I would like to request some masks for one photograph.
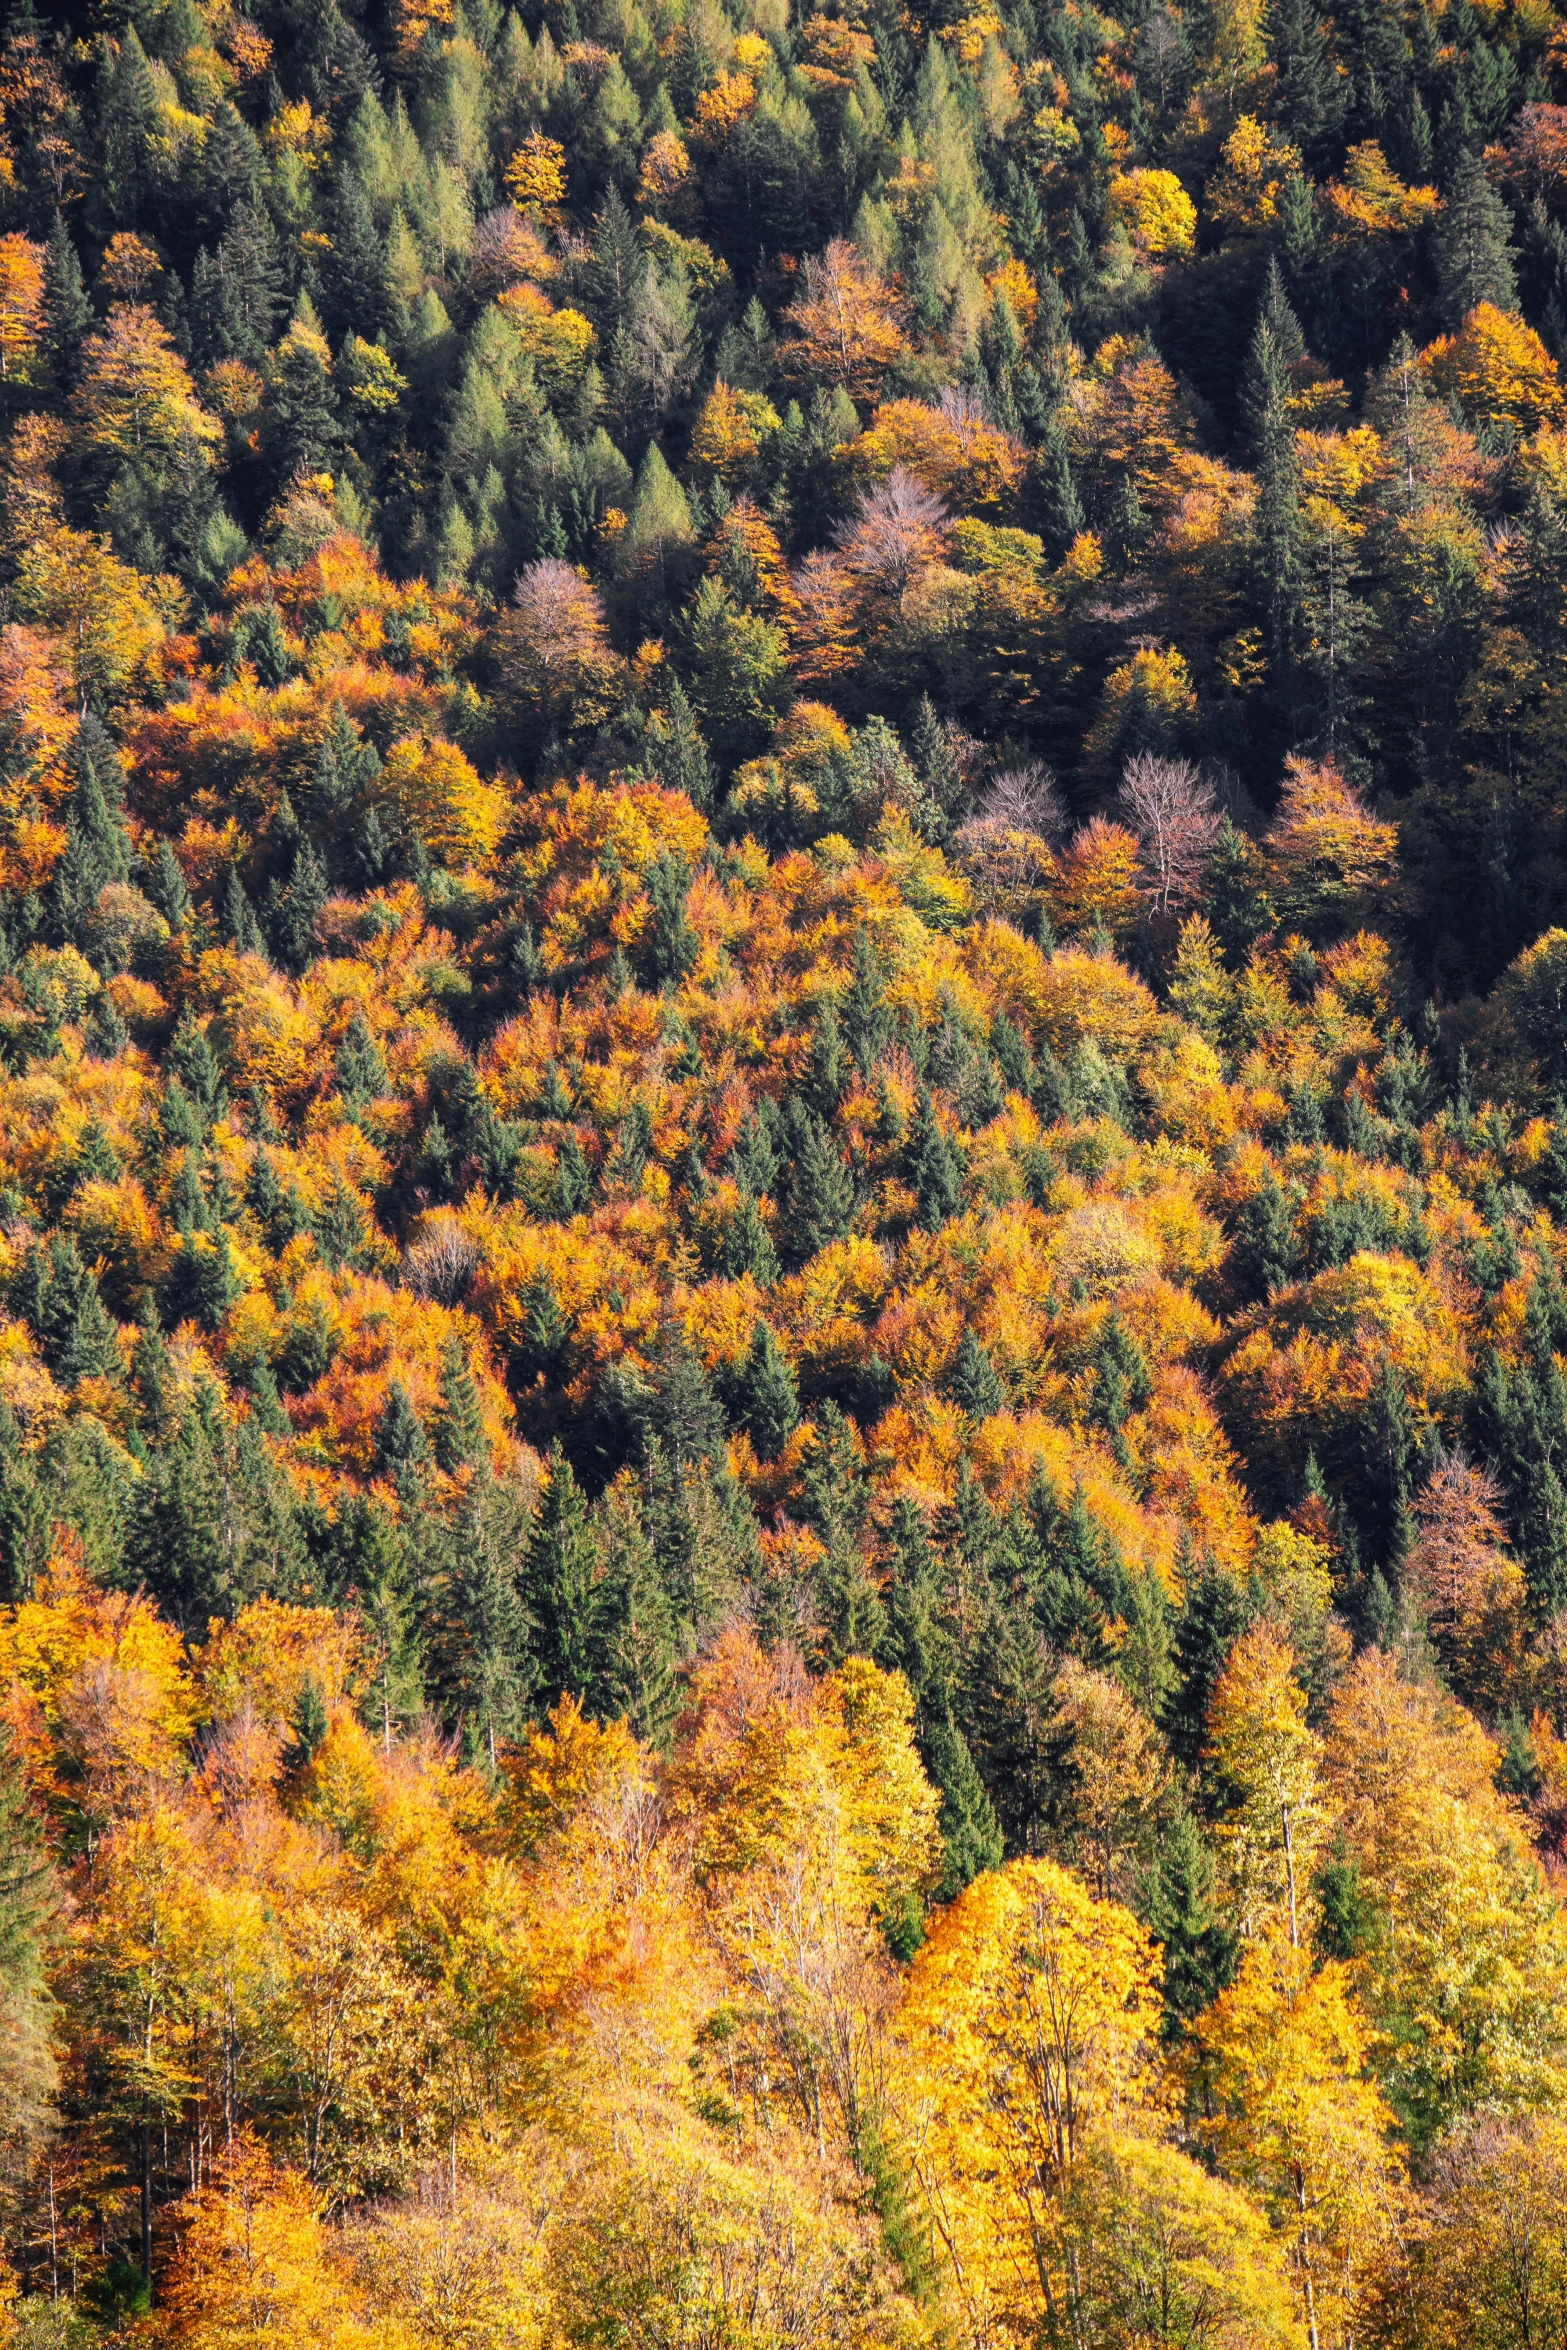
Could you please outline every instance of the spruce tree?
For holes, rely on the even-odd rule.
[[[1162,1947],[1164,1960],[1164,2036],[1169,2040],[1183,2040],[1194,2022],[1233,1979],[1239,1952],[1239,1937],[1226,1926],[1216,1897],[1214,1860],[1195,1820],[1183,1809],[1169,1824],[1145,1887],[1142,1912],[1151,1934]]]
[[[585,1703],[593,1693],[598,1655],[601,1610],[604,1597],[599,1588],[599,1557],[587,1506],[568,1459],[558,1443],[550,1451],[546,1491],[529,1542],[525,1573],[529,1608],[535,1624],[538,1681],[542,1702],[549,1707],[565,1694]]]
[[[455,1338],[448,1341],[443,1354],[439,1404],[433,1424],[433,1448],[438,1466],[449,1474],[486,1462],[489,1450],[485,1432],[480,1392],[466,1351]]]
[[[759,1457],[765,1461],[775,1459],[800,1420],[799,1403],[794,1373],[781,1353],[766,1321],[757,1321],[749,1351],[736,1376],[736,1422],[750,1434]]]
[[[56,210],[45,254],[43,303],[40,332],[41,349],[54,385],[61,395],[68,395],[78,379],[83,341],[92,321],[92,307],[85,291],[78,253],[61,214]]]
[[[594,1528],[602,1567],[595,1626],[596,1643],[591,1710],[606,1719],[624,1718],[637,1736],[659,1749],[666,1744],[680,1702],[678,1629],[674,1609],[663,1582],[637,1487],[627,1475],[610,1486],[594,1510]]]
[[[1001,1867],[1005,1854],[1003,1836],[991,1801],[961,1731],[947,1718],[935,1724],[926,1742],[926,1759],[932,1778],[941,1790],[940,1826],[944,1848],[944,1868],[935,1899],[949,1903],[984,1871]]]
[[[1479,155],[1471,150],[1461,155],[1448,182],[1432,243],[1443,323],[1456,329],[1479,303],[1492,303],[1503,310],[1516,307],[1517,293],[1507,208],[1490,184]]]
[[[940,1123],[929,1088],[921,1087],[906,1153],[910,1179],[918,1196],[920,1221],[925,1230],[933,1232],[957,1214],[961,1204],[961,1184],[958,1163]]]
[[[952,1376],[953,1393],[971,1419],[981,1422],[1006,1408],[1005,1394],[988,1352],[970,1327],[965,1327]]]

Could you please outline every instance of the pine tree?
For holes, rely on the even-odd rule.
[[[558,1443],[551,1449],[547,1487],[529,1543],[525,1573],[529,1608],[535,1622],[539,1688],[546,1707],[566,1693],[586,1702],[594,1690],[603,1597],[599,1583],[599,1558],[587,1507],[567,1457]]]
[[[1488,302],[1506,310],[1516,306],[1517,291],[1510,237],[1510,221],[1505,204],[1491,187],[1479,155],[1470,149],[1461,155],[1449,179],[1435,233],[1433,247],[1442,316],[1447,325],[1456,329],[1479,303]]]
[[[934,1725],[926,1744],[926,1758],[932,1778],[941,1791],[940,1825],[945,1853],[944,1872],[935,1897],[949,1903],[982,1873],[1001,1866],[1005,1855],[1004,1839],[993,1806],[963,1735],[949,1719]]]
[[[1192,1815],[1182,1810],[1167,1829],[1144,1891],[1142,1907],[1146,1924],[1164,1952],[1164,2037],[1181,2041],[1194,2021],[1232,1981],[1239,1953],[1238,1937],[1225,1926],[1216,1896],[1214,1859]]]
[[[970,1327],[965,1327],[953,1372],[953,1391],[956,1399],[972,1420],[981,1421],[1006,1409],[1006,1397],[988,1352]]]
[[[751,1346],[736,1378],[736,1422],[750,1434],[760,1459],[774,1460],[800,1420],[799,1403],[794,1373],[781,1353],[766,1321],[756,1322]]]

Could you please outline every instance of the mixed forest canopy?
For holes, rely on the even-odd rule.
[[[0,83],[0,2345],[318,2350],[1535,2350],[1567,2325],[1567,30],[1547,0],[1127,0],[954,1],[358,0],[10,0]]]

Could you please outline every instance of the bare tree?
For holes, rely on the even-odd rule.
[[[1067,832],[1068,818],[1051,770],[1037,762],[1027,762],[996,775],[979,806],[954,837],[953,853],[987,907],[1009,920],[1026,924],[1043,906],[1056,873],[1055,852]]]
[[[1069,819],[1053,772],[1040,761],[1027,761],[997,773],[971,821],[992,830],[1027,833],[1055,846],[1065,837]]]
[[[1525,1597],[1524,1575],[1510,1552],[1502,1512],[1505,1496],[1498,1478],[1456,1449],[1444,1455],[1415,1505],[1417,1538],[1402,1573],[1405,1590],[1420,1604],[1434,1642],[1465,1690],[1506,1674],[1511,1628]]]
[[[1196,899],[1206,864],[1222,822],[1214,788],[1190,762],[1143,751],[1130,760],[1125,770],[1118,803],[1122,818],[1138,838],[1149,900],[1154,914],[1165,916]]]
[[[943,558],[951,516],[943,500],[923,486],[905,468],[895,467],[886,481],[865,495],[855,516],[838,527],[834,540],[848,568],[876,592],[901,599],[917,577]]]
[[[590,582],[559,557],[544,557],[528,565],[516,578],[511,606],[500,631],[500,661],[507,687],[517,703],[544,724],[555,725],[570,712],[585,720],[597,717],[615,667],[600,596]]]

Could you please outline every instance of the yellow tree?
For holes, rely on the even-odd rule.
[[[1431,2166],[1431,2199],[1417,2237],[1406,2289],[1424,2340],[1435,2350],[1513,2350],[1513,2345],[1557,2343],[1567,2335],[1567,2125],[1558,2114],[1541,2113],[1510,2121],[1490,2113],[1461,2128],[1441,2144]]]
[[[1343,1965],[1329,1964],[1314,1972],[1306,1952],[1274,1937],[1248,1950],[1237,1979],[1199,2026],[1199,2058],[1212,2113],[1205,2132],[1224,2169],[1261,2201],[1285,2247],[1312,2350],[1346,2350],[1354,2338],[1357,2306],[1391,2232],[1398,2206],[1401,2177],[1387,2141],[1393,2118],[1379,2090],[1365,2078],[1366,2035]]]
[[[0,384],[28,382],[37,350],[43,311],[44,282],[42,249],[23,235],[11,234],[0,237]]]
[[[316,2194],[299,2174],[278,2167],[254,2138],[242,2134],[223,2163],[218,2180],[186,2201],[177,2255],[160,2300],[171,2339],[197,2350],[324,2350],[368,2339],[345,2306],[345,2282],[332,2267]]]
[[[1525,1821],[1496,1789],[1497,1749],[1470,1716],[1439,1691],[1410,1681],[1387,1651],[1364,1652],[1335,1698],[1326,1740],[1326,1782],[1358,1873],[1367,1916],[1360,1970],[1371,2018],[1379,2026],[1378,2067],[1392,2100],[1417,2143],[1483,2105],[1514,2112],[1567,2098],[1567,1924],[1534,1859]]]
[[[1136,2346],[1146,2350],[1300,2350],[1301,2336],[1285,2261],[1265,2219],[1245,2195],[1172,2147],[1140,2138],[1105,2135],[1091,2143],[1075,2168],[1063,2203],[1062,2236],[1066,2254],[1066,2324],[1046,2328],[1051,2350],[1076,2350],[1079,2344]]]
[[[1073,1812],[1080,1834],[1093,1853],[1100,1892],[1107,1901],[1112,1896],[1116,1857],[1153,1809],[1166,1782],[1167,1768],[1162,1742],[1144,1714],[1114,1679],[1069,1657],[1064,1660],[1056,1684],[1058,1722],[1070,1739],[1070,1759],[1075,1778]]]
[[[220,438],[220,426],[197,402],[191,380],[166,328],[149,306],[117,303],[102,331],[89,337],[83,348],[82,375],[73,404],[82,448],[94,457],[133,461],[154,454],[171,457],[189,444],[204,454]]]
[[[834,238],[821,255],[806,261],[801,289],[785,316],[794,338],[786,356],[789,373],[807,383],[832,383],[860,398],[874,398],[886,374],[904,350],[904,334],[893,296],[852,243]]]
[[[1299,1946],[1312,1867],[1327,1827],[1320,1786],[1320,1743],[1306,1721],[1306,1699],[1297,1679],[1295,1652],[1269,1622],[1254,1624],[1236,1644],[1214,1690],[1209,1712],[1207,1758],[1229,1802],[1217,1836],[1247,1936],[1261,1934],[1282,1909],[1291,1945]]]
[[[1026,1860],[983,1875],[941,1916],[914,1962],[900,2024],[903,2139],[913,2178],[943,2253],[968,2331],[985,2340],[998,2324],[1027,2339],[1045,2322],[1065,2323],[1065,2273],[1060,2198],[1075,2164],[1099,2131],[1158,2123],[1165,2092],[1155,2049],[1159,2008],[1157,1950],[1139,1922],[1120,1905],[1097,1900],[1074,1874],[1048,1860]]]

